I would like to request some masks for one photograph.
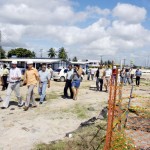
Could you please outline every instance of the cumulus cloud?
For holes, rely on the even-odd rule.
[[[113,10],[113,15],[123,21],[124,21],[128,23],[139,23],[145,19],[146,17],[146,9],[144,8],[139,7],[134,5],[128,4],[126,4],[118,3],[116,7]]]
[[[84,9],[79,11],[75,11],[73,2],[69,0],[40,0],[36,1],[26,0],[12,0],[6,1],[2,0],[0,3],[0,29],[7,37],[3,37],[3,46],[9,47],[17,45],[31,48],[35,51],[38,47],[48,49],[51,47],[59,47],[63,46],[67,48],[71,56],[78,56],[84,58],[90,58],[95,59],[99,54],[108,55],[115,55],[117,54],[121,56],[123,53],[133,56],[137,53],[140,54],[141,50],[144,50],[148,52],[147,50],[150,45],[150,30],[144,28],[142,24],[146,17],[146,12],[145,8],[138,7],[130,4],[122,4],[118,3],[116,7],[112,10],[107,9],[102,9],[97,6],[88,6]],[[17,43],[15,45],[11,42]],[[84,25],[82,28],[82,23]]]

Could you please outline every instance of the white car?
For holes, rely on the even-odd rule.
[[[53,71],[53,77],[54,81],[60,80],[58,81],[64,82],[66,79],[67,74],[68,70],[69,69],[66,69],[62,68],[64,69],[60,68]],[[83,79],[83,74],[81,77],[81,82]]]
[[[66,80],[66,76],[68,71],[68,69],[63,69],[65,68],[62,69],[60,68],[53,71],[53,77],[54,81],[58,80],[62,82],[64,82]]]

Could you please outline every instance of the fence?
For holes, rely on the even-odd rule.
[[[130,105],[132,94],[133,88],[133,84],[130,93],[130,95],[128,105],[126,109],[124,111],[122,108],[122,102],[123,98],[122,93],[123,84],[122,83],[118,83],[118,70],[117,68],[116,75],[112,75],[110,82],[110,87],[108,105],[108,113],[107,128],[105,141],[104,150],[110,150],[111,148],[111,146],[113,134],[114,129],[118,130],[119,131],[126,126],[126,124],[128,116],[128,112]]]

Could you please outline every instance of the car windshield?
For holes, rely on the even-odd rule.
[[[60,69],[56,69],[55,72],[60,72],[62,70]]]

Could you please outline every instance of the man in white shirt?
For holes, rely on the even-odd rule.
[[[45,70],[50,74],[50,78],[54,77],[53,76],[53,70],[50,64],[49,66],[48,64],[48,68]]]
[[[112,73],[112,68],[111,70],[109,65],[106,70],[104,72],[104,84],[106,91],[107,92],[108,92],[109,84],[110,84],[110,80]]]
[[[17,69],[17,61],[12,61],[12,68],[10,69],[9,78],[9,84],[8,86],[5,101],[4,99],[2,109],[4,109],[8,108],[10,100],[10,98],[12,91],[14,91],[18,100],[18,107],[19,107],[23,106],[24,102],[23,104],[22,98],[20,94],[20,83],[21,75],[21,71],[18,67]]]
[[[64,90],[64,98],[69,98],[69,97],[67,92],[69,87],[70,90],[70,94],[71,94],[70,98],[73,98],[73,94],[72,90],[71,85],[73,75],[73,71],[71,63],[68,67],[69,70],[68,70],[66,78],[66,82]]]

